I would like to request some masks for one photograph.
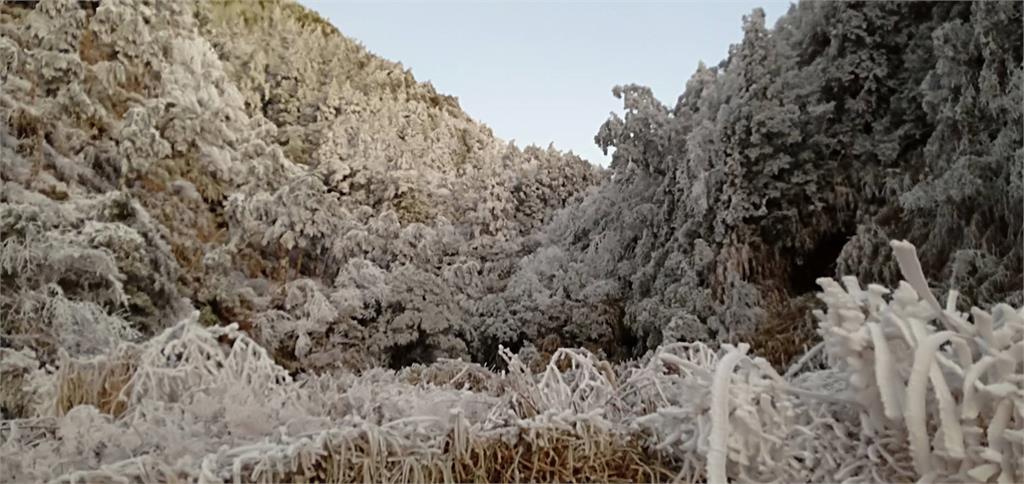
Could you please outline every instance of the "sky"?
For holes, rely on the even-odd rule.
[[[565,1],[383,1],[299,0],[302,4],[319,12],[347,36],[360,42],[372,52],[411,69],[418,82],[430,81],[438,91],[458,98],[463,111],[491,128],[497,136],[523,147],[532,143],[545,148],[551,143],[561,150],[570,150],[594,163],[605,165],[610,161],[592,139],[611,112],[622,113],[622,103],[611,94],[613,86],[633,83],[649,86],[660,101],[672,107],[700,61],[714,66],[726,57],[730,45],[742,39],[742,17],[758,6],[764,8],[769,27],[790,8],[787,0],[746,0],[654,2]]]

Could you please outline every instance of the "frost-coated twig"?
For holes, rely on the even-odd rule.
[[[790,366],[790,367],[783,376],[788,379],[793,377],[800,372],[807,363],[824,351],[825,343],[823,342],[819,342],[798,359],[799,360]]]

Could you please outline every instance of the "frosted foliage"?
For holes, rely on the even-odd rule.
[[[123,479],[192,479],[205,482],[327,480],[410,481],[599,480],[710,482],[893,482],[923,479],[932,482],[1019,482],[1024,476],[1019,460],[1024,453],[1024,381],[1024,309],[1003,305],[961,313],[953,290],[942,306],[927,287],[913,245],[899,241],[891,243],[905,280],[894,291],[873,283],[863,289],[855,278],[819,280],[826,309],[816,312],[827,368],[812,371],[798,365],[781,375],[764,359],[750,354],[748,344],[725,345],[716,350],[702,343],[664,344],[641,361],[615,366],[584,350],[557,349],[548,363],[532,370],[519,355],[500,349],[508,369],[500,374],[461,360],[443,360],[398,371],[379,369],[293,377],[235,325],[207,328],[197,325],[197,313],[141,344],[125,343],[97,358],[61,360],[58,368],[39,370],[33,352],[5,352],[1,369],[18,387],[5,387],[4,399],[32,409],[24,418],[3,420],[0,462],[14,480],[55,480],[59,482]],[[288,302],[323,306],[310,282],[289,287]]]
[[[301,365],[323,366],[363,346],[369,350],[361,357],[393,366],[483,352],[471,328],[481,318],[476,299],[501,290],[524,237],[546,221],[550,213],[599,180],[600,173],[578,157],[532,147],[521,150],[494,138],[488,129],[466,117],[452,97],[440,95],[429,85],[417,84],[407,69],[375,57],[314,15],[289,2],[266,2],[253,7],[244,2],[215,1],[200,3],[200,29],[226,63],[226,72],[241,90],[248,115],[267,118],[279,128],[269,137],[291,158],[304,165],[303,172],[276,185],[230,196],[225,212],[230,240],[224,252],[242,272],[229,280],[248,279],[256,297],[246,302],[224,290],[203,298],[234,317],[251,317],[276,338],[273,346],[286,353],[302,347]],[[281,303],[281,285],[299,277],[314,280],[331,302],[334,317],[313,323],[307,336],[282,337],[295,331],[271,329],[284,313],[296,321],[306,319]],[[354,261],[370,263],[376,274],[372,293],[358,274]]]
[[[842,286],[830,279],[820,279],[828,311],[817,313],[831,365],[849,374],[850,386],[862,408],[865,432],[907,434],[913,466],[918,475],[933,479],[951,475],[954,481],[1013,482],[1021,479],[1020,457],[1024,454],[1024,442],[1019,439],[1024,402],[1019,375],[1024,368],[1024,310],[998,303],[989,313],[972,306],[969,314],[958,311],[958,291],[950,290],[943,307],[928,288],[914,246],[896,240],[891,244],[905,279],[895,292],[873,283],[863,290],[854,277],[844,277]]]
[[[607,281],[616,288],[615,309],[622,315],[602,324],[599,309],[568,322],[559,311],[579,296],[569,291],[547,309],[530,307],[519,320],[529,329],[544,321],[630,329],[633,355],[673,340],[750,341],[752,350],[782,367],[814,343],[806,316],[815,278],[849,275],[892,285],[899,279],[886,243],[904,237],[922,248],[922,268],[942,288],[960,287],[968,304],[988,306],[997,302],[1022,303],[1022,286],[1024,135],[1022,128],[1022,5],[1018,2],[978,2],[969,4],[800,2],[772,28],[758,9],[744,19],[744,37],[718,66],[699,66],[674,106],[663,106],[645,86],[617,86],[612,93],[623,101],[624,115],[613,115],[599,130],[594,141],[613,152],[611,179],[551,220],[536,252],[561,251],[565,267],[580,267],[590,280]],[[539,281],[547,292],[571,287],[579,273],[571,269],[550,279],[526,274],[514,278]],[[593,338],[567,338],[573,344],[592,344]],[[509,294],[507,305],[526,304]],[[523,263],[517,271],[533,272],[533,265]],[[678,322],[692,321],[681,335]]]
[[[156,228],[141,209],[125,193],[111,192],[105,195],[78,199],[74,202],[57,202],[45,199],[4,204],[0,209],[0,230],[5,235],[0,250],[0,263],[5,289],[0,296],[3,332],[22,345],[43,350],[47,358],[52,358],[52,351],[62,347],[76,354],[106,350],[123,339],[130,340],[160,324],[159,320],[180,304],[175,285],[166,283],[176,276],[178,269],[169,250],[150,241],[159,236]],[[125,319],[131,313],[134,323]]]
[[[294,2],[110,0],[101,3],[45,0],[32,4],[5,4],[0,11],[0,107],[1,224],[3,346],[40,349],[39,358],[49,363],[61,347],[76,356],[104,351],[120,341],[148,337],[195,308],[203,324],[237,324],[257,337],[289,368],[409,363],[480,352],[469,324],[477,319],[476,299],[500,291],[525,237],[571,199],[599,181],[602,172],[576,156],[530,147],[523,150],[499,140],[460,110],[454,98],[436,93],[397,64],[375,57]],[[378,292],[363,294],[362,281],[345,277],[352,261],[367,261],[382,272]]]
[[[16,344],[46,350],[39,356],[48,361],[59,346],[76,354],[96,352],[120,341],[153,333],[187,309],[189,288],[182,287],[188,246],[203,226],[188,224],[196,204],[182,211],[153,201],[181,202],[162,190],[171,179],[183,175],[207,197],[216,198],[230,164],[182,174],[182,158],[223,145],[253,142],[235,90],[218,71],[220,64],[210,47],[196,35],[189,5],[108,1],[95,10],[83,10],[77,1],[41,1],[33,8],[3,6],[2,44],[13,48],[0,91],[3,182],[1,190],[3,289],[1,299],[5,337]],[[184,218],[184,224],[167,216]]]

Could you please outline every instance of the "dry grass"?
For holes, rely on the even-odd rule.
[[[91,29],[85,29],[79,42],[79,54],[82,61],[90,65],[105,61],[111,61],[116,59],[116,50],[111,46],[105,45],[98,41],[95,31]]]
[[[514,429],[504,429],[512,432],[491,431],[485,434],[462,428],[469,435],[459,435],[459,429],[454,430],[432,449],[424,448],[394,432],[378,427],[330,430],[306,441],[278,447],[279,457],[273,460],[257,459],[218,463],[220,468],[238,469],[242,482],[478,482],[669,482],[675,475],[659,459],[644,452],[637,440],[582,425],[582,431],[572,432],[554,429],[518,432],[518,440],[511,442],[500,435],[517,433]]]
[[[122,346],[114,355],[88,360],[65,360],[57,374],[57,394],[55,404],[57,415],[63,415],[76,406],[81,405],[93,405],[101,412],[117,417],[127,411],[126,388],[135,371],[137,354],[133,346]]]
[[[802,355],[821,340],[821,336],[817,334],[817,324],[810,311],[821,305],[813,294],[807,294],[772,305],[764,322],[754,330],[739,337],[740,341],[747,341],[751,346],[753,353],[766,359],[778,370],[784,371]]]
[[[664,467],[661,462],[644,452],[635,439],[598,431],[579,433],[551,430],[538,433],[530,440],[513,445],[497,439],[475,442],[471,451],[464,454],[456,464],[455,480],[482,482],[576,482],[658,482],[670,480],[674,474]]]

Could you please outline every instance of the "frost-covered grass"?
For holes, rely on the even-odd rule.
[[[13,480],[78,482],[130,480],[391,482],[516,481],[865,482],[926,480],[932,482],[1020,482],[1024,475],[1024,378],[1024,310],[1002,305],[960,313],[952,291],[942,307],[925,285],[912,245],[892,242],[906,281],[893,291],[873,283],[864,289],[853,279],[819,279],[827,309],[816,314],[824,341],[822,368],[804,368],[804,361],[782,376],[744,344],[714,349],[700,342],[669,344],[636,362],[614,366],[583,350],[559,349],[540,372],[531,371],[518,355],[501,350],[509,369],[500,373],[454,359],[395,371],[377,368],[357,374],[292,375],[273,361],[264,349],[234,326],[203,328],[193,316],[142,344],[124,344],[114,351],[91,359],[63,359],[55,369],[37,370],[31,352],[3,350],[3,373],[20,386],[19,403],[30,408],[32,417],[3,421],[0,463]]]

